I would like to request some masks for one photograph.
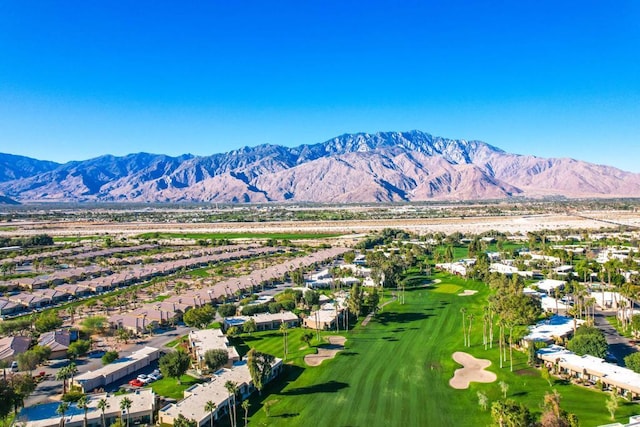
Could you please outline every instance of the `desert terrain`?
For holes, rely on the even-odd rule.
[[[144,232],[177,233],[177,234],[200,233],[329,233],[350,235],[367,233],[387,228],[399,228],[420,234],[457,232],[477,234],[492,230],[497,230],[505,233],[518,234],[542,230],[585,229],[594,230],[610,228],[616,226],[640,227],[640,212],[630,211],[605,210],[601,211],[589,211],[561,214],[557,213],[498,216],[469,216],[438,218],[421,218],[309,221],[219,222],[204,223],[143,221],[129,222],[69,220],[14,220],[10,222],[0,222],[0,236],[33,235],[45,233],[56,236],[88,236],[93,235],[134,236]]]

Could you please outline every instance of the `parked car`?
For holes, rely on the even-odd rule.
[[[17,361],[12,361],[10,367],[11,372],[18,372],[18,365]]]
[[[148,375],[148,378],[153,379],[151,380],[155,381],[159,380],[163,378],[163,375],[159,372],[157,373],[152,373]]]
[[[141,387],[145,384],[144,383],[136,378],[130,381],[129,382],[130,385],[136,387]]]
[[[138,374],[137,380],[138,380],[144,384],[147,384],[153,381],[150,377],[145,374],[140,374],[139,376]]]

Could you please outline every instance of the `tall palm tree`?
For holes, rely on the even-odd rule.
[[[288,325],[287,323],[283,321],[280,326],[279,330],[283,335],[283,346],[284,360],[288,359],[287,358],[288,348]]]
[[[468,345],[467,344],[466,333],[466,315],[467,309],[464,307],[463,306],[460,310],[460,311],[462,315],[462,325],[464,346]]]
[[[67,366],[60,368],[56,373],[55,379],[58,381],[62,381],[63,383],[63,394],[66,394],[67,388],[67,381],[69,377],[69,373],[68,366]]]
[[[207,401],[205,404],[204,409],[205,411],[210,413],[210,427],[214,427],[214,412],[217,406],[216,405],[213,401]]]
[[[237,383],[230,381],[226,381],[225,386],[229,394],[228,407],[229,405],[229,413],[231,425],[233,427],[237,427],[235,413],[235,396],[237,392]]]
[[[104,398],[102,398],[98,401],[97,406],[99,410],[100,408],[101,412],[102,427],[106,427],[105,413],[106,409],[110,407],[110,406],[109,402]]]
[[[467,340],[467,346],[470,347],[470,343],[472,327],[472,321],[473,321],[475,316],[473,314],[469,314],[468,319],[468,332],[466,342]]]
[[[124,397],[120,402],[120,407],[121,411],[125,411],[127,415],[126,427],[129,427],[129,411],[132,405],[132,401],[127,397]]]
[[[67,366],[68,370],[69,386],[70,390],[72,385],[74,376],[79,372],[77,366],[73,361],[72,363],[71,363]]]
[[[88,407],[89,397],[85,394],[81,396],[76,405],[78,408],[83,410],[84,414],[83,427],[87,427],[87,414],[89,406]]]
[[[249,407],[250,405],[248,400],[244,400],[241,405],[241,406],[244,410],[244,427],[247,427],[248,419],[248,415]]]
[[[316,334],[317,341],[319,342],[319,312],[320,308],[318,305],[314,305],[313,308],[312,308],[315,314],[315,318]]]
[[[65,415],[69,408],[69,403],[65,402],[61,402],[57,408],[56,413],[61,416],[60,423],[60,427],[64,427],[65,423]]]
[[[498,320],[499,332],[499,342],[500,364],[500,368],[503,368],[503,363],[505,358],[504,355],[504,337],[505,321],[501,316]]]

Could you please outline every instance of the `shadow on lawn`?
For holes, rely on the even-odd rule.
[[[299,395],[305,395],[319,393],[335,393],[342,389],[349,387],[349,383],[340,382],[331,380],[327,382],[306,387],[295,388],[290,390],[284,391],[279,394],[288,396]]]
[[[386,325],[390,323],[407,323],[426,319],[433,316],[433,315],[415,312],[400,313],[392,312],[379,313],[376,320],[383,325]]]
[[[271,417],[275,418],[291,418],[299,416],[299,413],[282,413],[284,414],[274,415]]]

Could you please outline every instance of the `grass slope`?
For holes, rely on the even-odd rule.
[[[348,337],[345,350],[334,359],[323,362],[319,367],[305,367],[302,357],[313,349],[297,350],[305,345],[298,340],[301,332],[295,329],[290,332],[289,347],[295,350],[290,356],[288,370],[284,377],[265,391],[264,397],[254,396],[252,405],[251,425],[316,426],[417,425],[434,426],[468,426],[489,425],[491,421],[489,411],[484,412],[479,407],[476,393],[483,390],[492,402],[501,398],[499,380],[509,384],[508,396],[526,404],[534,412],[540,413],[544,394],[551,389],[535,369],[528,368],[524,354],[514,352],[514,372],[499,368],[497,344],[491,351],[482,348],[482,307],[489,293],[485,285],[448,276],[439,276],[443,283],[432,288],[407,291],[405,304],[391,303],[366,326],[341,334]],[[577,413],[583,426],[594,426],[611,422],[605,407],[606,394],[557,382],[554,386],[562,396],[562,408]],[[447,384],[457,366],[450,356],[455,351],[466,351],[475,356],[492,360],[489,370],[498,374],[498,381],[491,384],[472,384],[469,390],[454,390]],[[256,334],[245,341],[248,346],[282,357],[282,336],[278,332]],[[475,315],[471,348],[463,348],[460,310],[463,306]],[[433,292],[439,288],[450,290],[457,286],[463,289],[476,289],[481,291],[472,296],[460,297],[453,293]],[[618,411],[616,419],[623,420],[631,414],[640,412],[638,406],[626,403]],[[269,418],[261,408],[264,401],[277,401],[271,408]]]

